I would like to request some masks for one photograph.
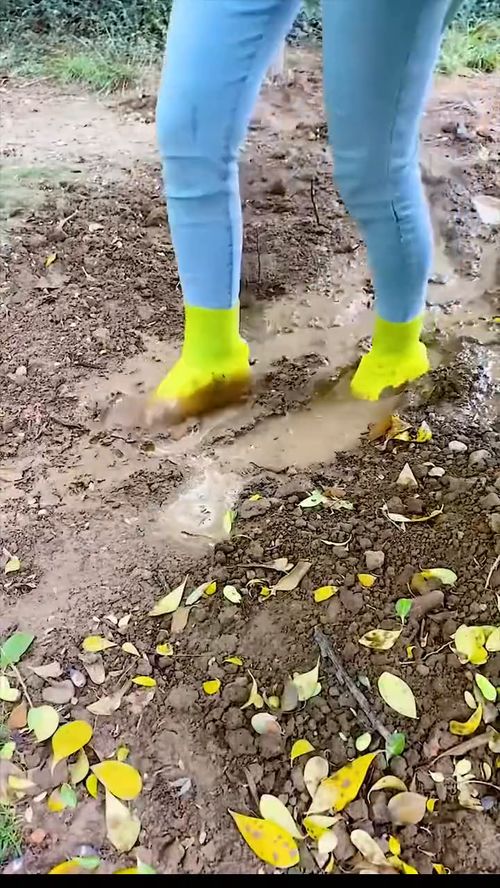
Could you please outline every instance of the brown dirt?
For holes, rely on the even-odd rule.
[[[284,734],[277,740],[257,736],[250,727],[251,712],[239,708],[248,695],[248,673],[222,661],[226,655],[239,654],[267,694],[279,693],[288,673],[312,668],[317,656],[313,628],[321,624],[354,679],[364,675],[366,696],[387,727],[408,732],[408,750],[388,768],[440,802],[422,826],[399,829],[403,858],[427,874],[435,861],[457,872],[496,872],[500,857],[498,792],[478,784],[484,813],[458,807],[451,757],[439,760],[446,783],[434,785],[427,761],[454,742],[447,729],[449,719],[469,716],[463,697],[472,677],[446,645],[458,624],[498,622],[494,590],[500,588],[498,569],[485,590],[486,577],[500,547],[484,497],[498,491],[499,442],[492,380],[498,367],[491,316],[498,314],[497,231],[480,224],[471,204],[472,192],[495,194],[500,138],[500,118],[493,77],[467,78],[439,83],[424,125],[424,168],[438,234],[437,283],[431,284],[429,337],[438,369],[414,391],[371,406],[350,402],[346,377],[368,333],[372,293],[363,249],[331,182],[316,59],[296,54],[294,84],[267,90],[257,112],[242,165],[246,226],[243,323],[255,356],[258,384],[251,402],[167,436],[114,427],[102,410],[125,394],[140,395],[158,379],[178,348],[182,319],[176,270],[163,212],[148,99],[111,103],[62,92],[50,85],[6,85],[6,112],[12,121],[4,153],[7,166],[55,167],[56,177],[41,176],[8,220],[1,252],[2,355],[0,533],[5,549],[20,556],[22,569],[3,578],[1,636],[19,626],[37,633],[30,663],[58,658],[66,669],[79,665],[81,638],[94,631],[132,642],[148,656],[140,665],[158,680],[156,695],[144,709],[136,691],[111,718],[97,718],[94,749],[101,758],[125,742],[146,780],[139,806],[142,821],[141,854],[162,872],[264,872],[235,832],[226,810],[255,811],[254,793],[273,792],[301,814],[306,803],[300,768],[288,765],[290,744],[304,735],[338,767],[355,754],[354,739],[364,729],[351,710],[355,703],[323,664],[321,696],[280,719]],[[35,805],[26,838],[40,825],[48,835],[40,847],[27,844],[23,865],[28,873],[39,873],[88,845],[98,850],[109,872],[119,862],[106,841],[101,803],[82,799],[74,812],[48,816],[44,801]],[[415,570],[438,565],[454,568],[459,578],[439,610],[409,622],[396,649],[374,655],[357,645],[356,638],[373,626],[395,627],[394,606]],[[214,578],[219,593],[195,607],[170,659],[152,654],[156,644],[169,638],[169,620],[143,619],[153,602],[188,573],[190,586]],[[432,442],[381,447],[358,439],[367,426],[399,407],[415,426],[425,417],[434,431]],[[274,582],[277,574],[251,565],[284,556],[313,562],[299,589],[260,603],[252,578]],[[397,719],[372,689],[385,668],[405,677],[415,692],[420,720]],[[105,652],[108,679],[102,689],[87,683],[64,713],[88,718],[85,706],[131,673],[130,655]],[[349,811],[344,820],[385,837],[390,830],[383,793]],[[354,511],[302,510],[298,503],[313,487],[343,487]],[[388,500],[394,511],[426,512],[443,505],[440,517],[400,532],[380,511]],[[386,559],[372,591],[357,582],[367,549],[382,550]],[[407,460],[419,480],[418,497],[402,494],[394,481]],[[18,749],[28,768],[38,767],[47,757],[18,732]],[[329,582],[338,586],[338,595],[323,605],[314,604],[310,591]],[[222,517],[233,506],[239,513],[230,541],[221,537]],[[241,606],[229,605],[220,591],[229,582],[245,594]],[[205,698],[200,685],[209,677],[222,679],[221,695]],[[351,871],[355,859],[348,841],[337,871]],[[469,755],[479,780],[481,761],[495,764],[490,752]],[[497,684],[500,664],[495,654],[482,670]],[[31,694],[38,702],[43,682],[24,670]],[[130,612],[130,625],[119,633],[113,620]],[[192,786],[181,798],[175,780],[187,777]],[[468,446],[464,453],[450,452],[448,443],[458,439]],[[442,478],[429,477],[430,462],[446,469]],[[337,542],[351,537],[348,547],[328,547],[322,540]],[[456,138],[456,123],[464,123],[468,138]],[[54,135],[55,108],[64,128]],[[414,644],[414,660],[406,663],[407,644]],[[311,857],[304,857],[305,870],[317,868]]]

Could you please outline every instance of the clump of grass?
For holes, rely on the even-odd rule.
[[[458,22],[450,27],[443,42],[438,68],[441,73],[448,74],[453,74],[465,69],[470,69],[490,73],[500,68],[500,19],[491,19],[467,25]]]
[[[19,819],[15,811],[11,806],[0,804],[0,865],[4,864],[11,859],[20,855],[22,848],[22,837]]]
[[[47,74],[63,82],[77,82],[101,92],[111,92],[130,86],[137,80],[138,74],[137,67],[125,57],[123,58],[104,55],[96,52],[81,50],[83,51],[70,51],[58,54],[47,61]]]

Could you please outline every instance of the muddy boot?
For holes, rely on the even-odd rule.
[[[185,335],[181,356],[150,397],[145,420],[150,424],[180,422],[190,416],[197,416],[239,401],[249,393],[250,385],[249,348],[239,333],[239,303],[230,309],[211,309],[185,305]]]
[[[354,397],[366,400],[378,400],[385,389],[391,388],[395,389],[427,373],[430,368],[426,347],[420,340],[422,325],[422,317],[420,316],[411,321],[400,323],[386,321],[379,317],[376,318],[371,350],[362,357],[351,383],[351,392]]]

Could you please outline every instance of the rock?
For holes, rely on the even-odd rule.
[[[247,701],[249,694],[249,690],[247,685],[241,685],[235,681],[229,683],[223,688],[222,695],[223,701],[234,705],[241,705]]]
[[[230,730],[226,731],[226,740],[232,752],[236,755],[246,755],[255,754],[255,745],[253,736],[248,729],[241,728],[236,730]]]
[[[467,445],[461,441],[451,440],[448,445],[448,449],[453,453],[464,453],[467,449]]]
[[[500,507],[500,497],[495,491],[491,491],[480,499],[480,506],[484,509],[490,511],[496,508]]]
[[[418,488],[418,483],[412,470],[409,464],[405,463],[396,481],[397,485],[404,488]]]
[[[243,727],[245,723],[243,712],[239,708],[235,707],[232,707],[227,710],[222,719],[227,729],[234,730]]]
[[[48,687],[43,688],[41,696],[45,703],[57,705],[62,705],[71,701],[75,694],[75,688],[70,680],[66,680]]]
[[[430,476],[428,477],[441,477],[445,475],[445,469],[441,467],[437,466],[433,466],[429,471],[428,475]]]
[[[385,561],[385,552],[378,550],[366,550],[364,553],[366,567],[368,571],[373,571],[381,568]]]
[[[399,755],[391,757],[389,767],[393,775],[403,780],[405,779],[407,772],[407,765],[406,761],[404,757]]]
[[[172,708],[182,712],[188,710],[197,702],[198,696],[198,691],[188,685],[181,684],[171,689],[166,698],[166,704]]]
[[[364,820],[368,819],[369,815],[367,803],[362,799],[357,799],[349,804],[346,809],[348,815],[353,821],[360,820]]]
[[[329,622],[336,622],[339,616],[341,609],[341,603],[338,596],[334,596],[328,603],[326,611],[326,617]]]
[[[496,534],[500,534],[500,513],[493,513],[488,517],[488,522],[492,531]]]
[[[260,754],[263,759],[268,760],[282,756],[285,748],[286,740],[284,736],[279,734],[266,734],[258,737],[257,742]]]
[[[152,674],[152,667],[150,662],[142,657],[137,662],[135,668],[136,675],[149,676]]]
[[[410,613],[410,619],[416,621],[420,620],[422,616],[431,611],[442,609],[444,605],[444,593],[440,590],[434,590],[421,595],[418,598],[414,599]]]
[[[356,849],[350,840],[346,825],[344,822],[340,822],[333,827],[333,831],[337,840],[337,844],[335,848],[335,858],[340,861],[346,861],[352,858],[356,853]]]
[[[264,547],[260,543],[256,542],[252,542],[247,548],[246,553],[248,560],[258,562],[262,561],[264,557]]]
[[[244,519],[250,519],[259,517],[267,512],[270,508],[271,504],[268,498],[262,497],[261,499],[254,501],[247,500],[238,505],[238,517]]]
[[[370,797],[370,814],[371,818],[375,824],[380,824],[389,822],[389,816],[387,804],[387,795],[383,792],[375,792]]]
[[[354,614],[359,613],[364,607],[363,596],[359,593],[353,592],[353,590],[344,588],[340,591],[339,596],[341,604],[343,605],[345,609]]]
[[[299,765],[295,765],[292,769],[291,774],[291,778],[294,788],[299,792],[304,792],[305,786],[303,775],[303,768]]]
[[[481,469],[486,468],[491,458],[490,452],[484,449],[481,449],[476,451],[471,452],[468,462],[470,467]]]

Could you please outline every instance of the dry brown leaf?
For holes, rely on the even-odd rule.
[[[304,561],[299,561],[291,571],[280,579],[277,584],[272,587],[273,591],[292,591],[298,587],[303,578],[310,569],[312,565],[310,562]]]
[[[189,607],[179,607],[174,613],[172,617],[171,625],[170,630],[172,635],[179,634],[186,628],[188,621],[191,608]]]
[[[27,706],[25,701],[23,700],[12,709],[7,721],[7,725],[10,730],[16,730],[25,727],[27,723]]]
[[[59,662],[53,661],[49,663],[36,666],[27,666],[31,671],[39,677],[43,679],[54,679],[59,678],[62,673],[62,668]]]
[[[90,704],[86,707],[88,711],[95,715],[105,716],[109,716],[119,708],[121,704],[124,691],[120,690],[111,695],[103,697],[93,703]]]

